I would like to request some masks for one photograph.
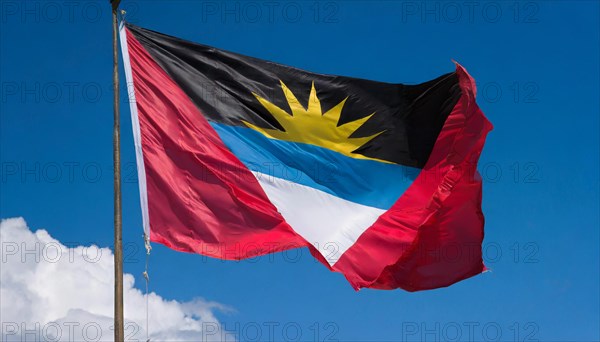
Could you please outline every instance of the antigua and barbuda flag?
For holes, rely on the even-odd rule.
[[[319,74],[182,40],[129,24],[121,24],[120,34],[126,75],[133,87],[129,91],[136,151],[144,229],[150,240],[180,251],[197,253],[218,258],[236,260],[307,246],[313,255],[331,270],[342,273],[356,290],[363,287],[415,291],[446,286],[485,271],[481,253],[484,219],[481,209],[482,186],[476,167],[487,133],[492,127],[475,103],[476,85],[464,68],[457,64],[455,71],[418,85],[392,84],[348,77]]]

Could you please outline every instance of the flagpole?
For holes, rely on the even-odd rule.
[[[122,247],[122,220],[121,197],[120,135],[119,87],[118,66],[118,21],[117,12],[119,4],[121,0],[111,0],[112,9],[113,43],[113,80],[114,100],[113,151],[114,181],[114,270],[115,274],[114,301],[114,342],[124,342],[124,325],[123,302],[123,270]]]

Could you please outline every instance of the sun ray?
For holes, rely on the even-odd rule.
[[[306,111],[299,101],[290,89],[280,80],[282,89],[292,112],[292,116],[298,115]]]
[[[312,82],[311,90],[310,92],[307,111],[307,114],[318,117],[322,116],[321,106],[320,101],[317,96],[317,93],[315,87],[314,82]]]
[[[341,116],[341,112],[344,105],[348,98],[347,96],[345,99],[325,113],[325,114],[322,115],[326,117],[331,117],[336,119],[338,121]]]

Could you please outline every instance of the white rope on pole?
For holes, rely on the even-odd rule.
[[[146,301],[146,342],[150,342],[149,333],[149,272],[148,274],[149,266],[149,260],[151,249],[150,241],[148,235],[144,234],[144,243],[146,251],[146,255],[145,270],[143,273],[146,285],[146,295],[145,293]]]

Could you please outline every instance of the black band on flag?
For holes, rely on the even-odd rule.
[[[258,95],[291,114],[290,104],[282,89],[282,83],[292,92],[303,107],[307,108],[311,87],[315,87],[323,114],[346,99],[339,121],[338,126],[372,115],[369,119],[352,134],[352,138],[365,137],[383,132],[354,151],[367,157],[407,166],[422,168],[428,160],[436,140],[445,121],[461,95],[456,72],[449,73],[427,82],[416,85],[393,84],[341,76],[319,74],[187,41],[128,24],[128,28],[161,68],[176,82],[209,121],[235,126],[242,126],[246,122],[261,128],[283,130],[282,124],[257,100]]]

